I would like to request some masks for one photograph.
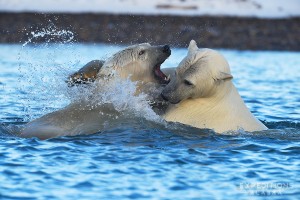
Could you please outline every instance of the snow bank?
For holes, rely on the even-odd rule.
[[[66,13],[105,13],[128,14],[161,15],[192,15],[227,16],[249,17],[268,18],[279,18],[300,17],[300,0],[220,0],[148,0],[78,0],[0,0],[0,11],[11,12],[25,12]]]

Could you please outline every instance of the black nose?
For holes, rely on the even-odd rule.
[[[170,54],[171,52],[170,46],[168,45],[164,45],[163,48],[163,52],[166,53]]]
[[[168,98],[166,96],[165,97],[163,93],[161,93],[161,97],[166,101],[168,101]]]

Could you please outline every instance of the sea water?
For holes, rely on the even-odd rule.
[[[69,88],[65,81],[69,75],[93,59],[105,59],[125,46],[98,44],[76,44],[54,43],[30,44],[0,44],[0,199],[211,199],[300,199],[300,54],[296,52],[220,50],[230,64],[234,82],[246,104],[253,114],[267,126],[270,130],[251,133],[241,131],[228,134],[218,134],[211,130],[202,130],[179,124],[166,123],[158,118],[145,104],[140,104],[135,97],[126,95],[117,97],[125,113],[128,101],[135,101],[129,105],[135,108],[134,116],[117,124],[112,128],[90,135],[82,135],[56,138],[42,141],[36,138],[23,139],[14,135],[14,127],[24,124],[45,114],[64,107],[78,97],[82,96],[84,88]],[[179,48],[172,48],[172,54],[161,67],[176,67],[180,61],[187,53],[187,49]],[[130,87],[124,87],[125,94],[130,94]]]

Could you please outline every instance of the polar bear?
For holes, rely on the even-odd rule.
[[[163,98],[173,104],[168,107],[164,117],[166,121],[178,122],[200,128],[206,128],[213,129],[219,133],[230,131],[235,131],[241,129],[248,131],[258,131],[268,129],[260,121],[256,119],[246,106],[232,82],[232,77],[229,66],[226,60],[221,54],[214,50],[205,48],[199,49],[195,41],[191,40],[188,49],[188,54],[180,63],[176,69],[175,74],[168,85],[163,90],[161,94]]]
[[[83,134],[92,134],[104,129],[109,123],[113,126],[113,119],[120,113],[108,105],[92,105],[88,102],[84,101],[77,101],[60,110],[47,114],[28,123],[20,133],[20,137],[37,137],[41,139],[46,139],[59,136]],[[113,76],[122,79],[126,79],[130,78],[132,82],[137,82],[137,92],[144,91],[149,83],[154,83],[159,85],[168,83],[168,78],[160,69],[161,64],[170,56],[171,52],[169,45],[159,46],[152,46],[146,43],[134,45],[118,52],[111,57],[100,66],[97,73],[95,83],[96,84],[106,82],[98,85],[105,87],[105,85]],[[98,90],[96,86],[94,92],[101,92],[101,88]],[[82,73],[86,72],[84,69]]]

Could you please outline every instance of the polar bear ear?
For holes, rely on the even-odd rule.
[[[197,50],[198,49],[197,44],[194,40],[191,40],[189,44],[188,51],[188,53],[191,53]]]
[[[233,76],[231,74],[223,72],[220,72],[217,78],[217,80],[229,80],[233,79]]]

